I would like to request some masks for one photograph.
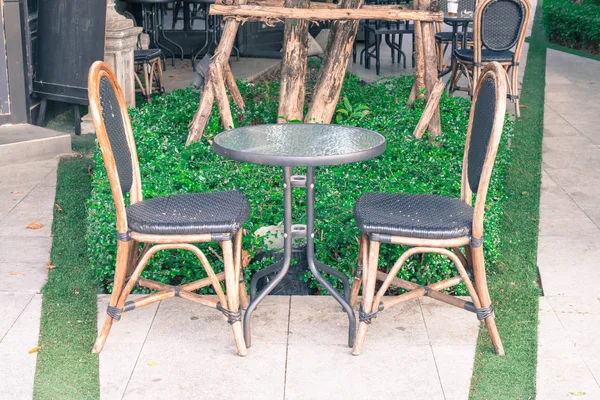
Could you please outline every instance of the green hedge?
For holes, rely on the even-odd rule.
[[[550,41],[554,42],[558,44],[595,53],[600,53],[600,0],[585,0],[580,4],[573,4],[571,0],[543,0],[543,21],[544,29]]]
[[[368,105],[370,113],[356,113],[348,120],[341,111],[343,123],[372,129],[383,134],[387,140],[387,150],[383,155],[370,161],[338,166],[318,168],[316,176],[316,221],[317,255],[319,259],[350,276],[357,257],[359,232],[353,219],[353,205],[362,192],[385,191],[412,193],[433,193],[458,197],[460,192],[461,167],[470,100],[443,96],[441,103],[443,136],[434,142],[424,139],[416,139],[411,135],[425,105],[420,101],[413,110],[404,106],[412,84],[412,78],[405,77],[383,80],[368,86],[353,75],[346,78],[342,91],[346,106]],[[199,92],[189,89],[173,92],[155,100],[153,104],[130,110],[140,163],[145,198],[181,193],[239,189],[245,193],[251,205],[251,217],[244,227],[250,234],[262,226],[282,223],[282,169],[235,162],[217,156],[211,146],[211,139],[221,130],[215,108],[202,140],[188,147],[184,146],[190,122],[198,105]],[[109,290],[114,271],[116,238],[114,206],[101,156],[97,149],[93,177],[93,193],[88,205],[88,245],[93,268],[100,285]],[[486,218],[486,254],[493,264],[497,259],[499,229],[505,192],[503,182],[509,155],[507,144],[513,125],[507,122],[489,194]],[[235,108],[236,120],[252,124],[271,123],[276,120],[279,83],[264,82],[255,84],[240,82],[240,89],[248,106],[242,116]],[[177,284],[201,278],[206,275],[195,258],[181,250],[158,253],[144,273],[148,278]],[[402,278],[424,283],[452,275],[453,268],[445,259],[429,254],[421,264],[417,256],[401,272]],[[402,251],[399,246],[382,246],[382,265],[390,267]],[[247,234],[243,246],[254,255],[263,249],[263,239]],[[247,277],[270,263],[270,258],[257,262],[252,262],[247,270]],[[222,268],[221,262],[209,251],[204,251],[217,270]],[[295,189],[295,202],[300,206],[304,201],[302,189]],[[304,214],[296,214],[295,222],[304,220]],[[457,293],[464,293],[464,288],[459,288]]]

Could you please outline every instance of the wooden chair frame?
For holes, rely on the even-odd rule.
[[[124,198],[113,153],[102,116],[100,98],[100,86],[101,78],[106,78],[112,85],[119,104],[128,145],[132,161],[132,186],[130,192],[130,205],[142,201],[142,191],[138,158],[130,121],[123,95],[115,76],[105,63],[98,61],[91,66],[88,78],[89,103],[98,139],[107,171],[116,208],[118,241],[116,267],[113,288],[105,322],[98,336],[92,352],[97,354],[101,352],[114,321],[120,320],[121,314],[152,303],[173,297],[181,297],[221,311],[227,318],[232,327],[234,338],[239,356],[245,356],[247,351],[243,336],[239,303],[245,308],[249,301],[243,280],[242,261],[242,227],[233,236],[228,232],[216,234],[168,235],[145,234],[132,231],[128,228]],[[142,278],[141,274],[152,256],[160,250],[180,249],[190,251],[196,255],[209,277],[179,286],[172,286]],[[193,244],[211,242],[219,241],[223,254],[224,272],[216,274],[202,251]],[[157,292],[132,301],[126,300],[135,285],[157,291]],[[211,285],[215,290],[218,300],[197,294],[193,291]],[[222,288],[220,282],[225,280],[226,294]]]
[[[155,90],[160,94],[165,93],[163,78],[162,58],[158,56],[148,60],[147,62],[135,65],[135,74],[134,72],[135,79],[142,94],[147,103],[152,104],[152,95]],[[144,78],[144,82],[142,82],[139,76],[141,74]],[[154,83],[156,83],[156,88],[154,88]]]
[[[359,259],[351,295],[351,306],[356,304],[361,285],[363,290],[359,328],[353,351],[354,356],[361,353],[369,324],[378,312],[403,302],[423,296],[427,296],[451,305],[476,313],[478,318],[485,321],[494,349],[498,355],[504,355],[504,349],[495,322],[495,318],[487,285],[483,248],[483,226],[486,196],[495,159],[503,127],[507,96],[507,76],[505,70],[497,63],[489,63],[483,72],[479,82],[490,77],[496,81],[496,98],[495,115],[490,139],[475,200],[473,223],[471,236],[448,239],[426,239],[378,234],[363,234],[360,242]],[[448,257],[457,267],[459,275],[442,281],[423,286],[396,277],[405,261],[414,254],[435,253]],[[468,182],[468,154],[476,103],[480,86],[476,87],[471,110],[464,156],[461,184],[461,200],[471,206],[473,195]],[[378,270],[379,249],[381,243],[402,245],[411,247],[398,260],[387,274]],[[473,302],[468,302],[440,291],[464,282]],[[408,292],[391,298],[382,299],[390,285],[408,290]],[[376,281],[383,281],[379,290],[375,293]]]
[[[474,61],[470,62],[457,59],[454,66],[450,80],[450,91],[459,90],[464,90],[456,85],[462,76],[465,76],[468,86],[467,90],[470,94],[474,93],[474,87],[476,82],[478,82],[481,71],[489,62],[482,62],[481,57],[481,51],[483,46],[481,38],[481,24],[483,12],[488,4],[497,0],[480,0],[477,4],[474,17],[473,37]],[[522,50],[530,20],[531,12],[531,5],[529,0],[517,0],[524,6],[524,21],[515,47],[513,60],[506,62],[498,62],[511,76],[509,83],[509,98],[514,102],[515,108],[515,116],[520,117],[519,93],[518,84],[518,67],[520,62]]]

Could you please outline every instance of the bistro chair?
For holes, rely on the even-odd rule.
[[[483,67],[491,62],[499,62],[511,75],[508,98],[514,102],[516,116],[520,117],[518,85],[518,69],[523,45],[531,13],[531,6],[529,0],[480,0],[475,10],[474,23],[474,48],[458,49],[454,51],[455,61],[450,82],[450,92],[457,90],[466,90],[470,93],[474,92],[474,85],[477,81]],[[461,76],[466,76],[468,88],[457,87],[457,83]]]
[[[101,352],[114,321],[120,320],[122,314],[143,306],[172,297],[180,297],[215,309],[223,313],[231,326],[239,355],[244,356],[247,352],[243,337],[239,305],[240,299],[245,308],[248,303],[245,286],[241,280],[242,224],[249,218],[249,204],[240,191],[180,194],[143,200],[139,166],[134,139],[125,101],[115,76],[105,63],[98,61],[91,66],[88,79],[89,104],[102,154],[107,171],[116,208],[117,259],[113,288],[105,322],[99,334],[93,349],[94,354]],[[194,282],[173,286],[149,280],[141,277],[144,268],[153,255],[161,250],[188,250],[198,257],[209,277]],[[192,243],[218,242],[222,249],[224,272],[216,274],[202,251]],[[134,301],[126,300],[135,285],[157,291]],[[217,299],[199,295],[193,291],[208,286],[213,286]],[[226,295],[219,283],[225,279]],[[129,207],[125,203],[125,198],[129,194]]]
[[[447,49],[452,43],[452,37],[453,33],[450,31],[442,31],[443,23],[441,22],[436,22],[435,25],[436,29],[435,40],[437,48],[438,64],[438,71],[444,71],[447,67],[448,64],[445,60],[445,54]],[[474,12],[475,6],[475,0],[459,0],[459,5],[458,10],[459,14],[464,11],[469,11]],[[472,46],[473,42],[473,32],[469,30],[467,34],[466,42],[468,47]],[[447,0],[440,0],[440,11],[447,13]],[[457,35],[457,43],[461,44],[462,40],[463,32],[459,31]]]
[[[460,199],[428,194],[368,193],[362,195],[355,206],[354,215],[362,234],[359,253],[361,261],[356,270],[350,304],[355,305],[362,284],[363,292],[359,315],[359,327],[353,351],[354,356],[361,353],[368,327],[378,313],[403,302],[423,296],[427,296],[474,313],[479,320],[484,320],[497,355],[504,355],[503,347],[496,327],[494,313],[487,287],[483,248],[484,237],[483,226],[486,195],[503,127],[506,106],[507,80],[506,71],[497,63],[490,63],[484,70],[476,89],[471,109],[464,154]],[[457,266],[458,276],[424,286],[398,278],[397,275],[405,261],[415,254],[436,253],[447,257]],[[380,244],[404,245],[410,247],[401,256],[388,273],[377,270]],[[440,291],[464,282],[473,301],[466,301]],[[405,289],[406,293],[394,297],[382,299],[390,285]],[[379,290],[375,293],[376,281],[383,281]],[[477,195],[472,207],[473,194]]]
[[[162,95],[165,91],[163,80],[163,60],[164,56],[161,49],[139,49],[134,51],[134,59],[135,71],[134,76],[142,94],[147,103],[152,104],[152,95],[155,91]],[[143,83],[140,78],[140,74],[144,80]]]
[[[161,49],[157,48],[149,49],[147,45],[142,44],[141,38],[143,34],[140,32],[134,52],[134,74],[137,85],[143,96],[146,101],[151,104],[153,91],[155,91],[162,95],[165,91],[163,80],[163,71],[165,64],[165,56]],[[134,26],[138,26],[135,17],[129,11],[122,14],[128,19],[133,21]],[[139,78],[142,76],[144,81]]]

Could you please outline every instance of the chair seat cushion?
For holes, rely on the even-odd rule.
[[[223,192],[179,194],[145,200],[127,207],[126,212],[129,229],[137,233],[170,235],[175,234],[231,233],[235,233],[249,217],[249,204],[244,195],[238,191],[225,191]]]
[[[508,62],[513,61],[514,53],[508,50],[502,51],[493,51],[486,49],[482,49],[481,54],[482,62],[491,62],[495,61],[500,62]],[[472,49],[455,49],[454,54],[459,60],[469,62],[474,62],[474,54]]]
[[[158,57],[162,57],[162,50],[160,49],[143,49],[139,50],[135,50],[134,53],[134,62],[137,63],[142,63]]]
[[[403,21],[398,23],[394,22],[389,22],[381,21],[378,28],[374,21],[370,21],[370,23],[365,25],[366,29],[376,34],[414,34],[414,24],[410,23],[407,27]]]
[[[435,34],[435,37],[436,41],[444,43],[451,43],[452,41],[452,32],[439,32]],[[473,41],[473,33],[471,32],[467,32],[467,41]],[[463,33],[459,31],[457,35],[458,41],[462,40]]]
[[[474,211],[472,207],[458,199],[434,195],[397,194],[389,193],[366,193],[360,197],[355,206],[354,215],[360,230],[365,233],[376,233],[427,239],[446,239],[470,236]]]

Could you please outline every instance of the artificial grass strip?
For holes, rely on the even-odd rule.
[[[91,192],[91,177],[88,170],[92,163],[90,155],[94,148],[94,135],[73,138],[73,148],[76,153],[62,158],[59,162],[55,204],[54,219],[52,228],[53,240],[51,255],[52,263],[56,268],[49,270],[48,281],[43,289],[42,313],[38,356],[34,388],[34,399],[99,399],[99,380],[98,357],[90,352],[96,336],[97,307],[96,300],[97,289],[91,269],[87,253],[86,232],[86,202]]]
[[[516,121],[514,133],[512,158],[507,175],[506,186],[508,199],[505,204],[505,214],[502,230],[501,259],[498,266],[489,270],[491,295],[496,309],[496,319],[506,353],[505,357],[495,356],[486,328],[482,326],[479,337],[470,392],[470,399],[534,399],[536,394],[538,303],[541,292],[538,286],[537,256],[544,108],[546,57],[546,42],[541,24],[541,1],[537,6],[532,35],[530,40],[521,98],[521,117]]]

